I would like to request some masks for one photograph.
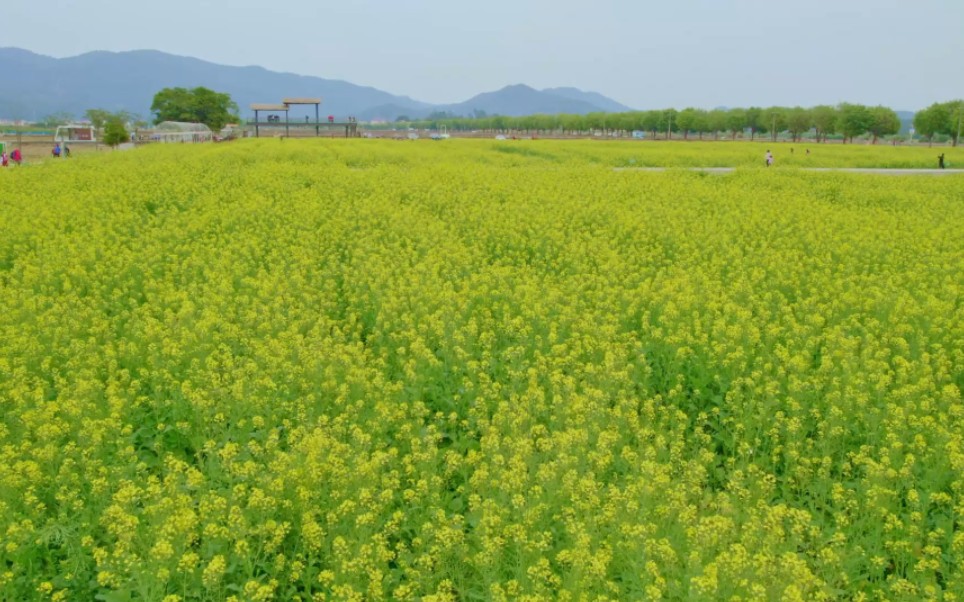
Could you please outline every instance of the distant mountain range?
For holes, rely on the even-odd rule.
[[[344,81],[270,71],[256,66],[242,67],[224,66],[193,58],[177,56],[150,50],[119,52],[98,51],[61,59],[44,56],[18,48],[0,48],[0,118],[37,120],[50,114],[65,112],[80,118],[87,109],[126,110],[148,118],[154,93],[166,87],[205,87],[230,94],[239,106],[242,118],[250,116],[250,103],[277,103],[286,97],[323,97],[322,112],[340,117],[352,115],[363,121],[376,119],[393,120],[400,116],[419,118],[438,112],[468,116],[480,113],[514,116],[542,113],[578,113],[625,111],[631,109],[598,93],[569,88],[538,90],[521,84],[482,94],[460,103],[444,105],[435,105]],[[292,112],[295,118],[305,114]]]
[[[497,91],[479,94],[461,103],[415,108],[407,108],[396,103],[376,106],[359,113],[359,118],[365,120],[386,119],[390,120],[400,115],[416,118],[423,118],[435,113],[442,113],[459,116],[470,116],[482,114],[491,115],[518,116],[536,114],[584,114],[596,112],[611,112],[630,111],[631,109],[598,93],[586,92],[573,88],[555,88],[540,91],[523,84],[509,85]]]

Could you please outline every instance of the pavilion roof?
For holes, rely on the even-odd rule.
[[[296,104],[321,104],[322,100],[321,98],[296,97],[292,98],[284,98],[283,103],[287,105]]]
[[[250,105],[251,110],[260,111],[283,111],[287,112],[289,109],[288,105],[284,104],[260,103],[254,103]]]

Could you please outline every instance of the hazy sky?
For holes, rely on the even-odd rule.
[[[964,95],[964,0],[594,0],[490,0],[467,3],[456,0],[261,1],[245,0],[0,0],[0,46],[15,46],[60,58],[94,50],[155,49],[229,65],[260,65],[270,69],[344,80],[435,103],[456,102],[509,84],[524,83],[537,87],[572,86],[600,92],[634,108],[817,104],[849,101],[911,110]]]

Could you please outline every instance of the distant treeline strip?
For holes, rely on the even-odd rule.
[[[788,132],[795,142],[805,133],[814,131],[818,141],[840,134],[845,140],[867,134],[875,141],[880,137],[897,134],[902,126],[895,110],[881,106],[872,107],[859,104],[843,103],[836,106],[821,105],[808,108],[798,107],[740,108],[705,110],[696,108],[637,111],[618,113],[561,114],[551,115],[541,114],[517,117],[499,116],[464,117],[442,114],[419,120],[398,119],[415,127],[437,129],[443,126],[453,131],[489,131],[498,132],[517,131],[574,134],[592,131],[615,132],[643,131],[655,136],[660,133],[677,133],[683,137],[708,135],[718,138],[721,133],[750,131],[751,140],[759,134],[769,134],[774,140],[779,132]],[[913,121],[916,133],[931,141],[935,135],[944,135],[952,139],[955,145],[960,138],[964,99],[935,104],[915,114]]]

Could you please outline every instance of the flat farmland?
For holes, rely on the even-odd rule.
[[[960,149],[842,146],[773,145],[777,166],[764,169],[762,145],[463,140],[412,141],[358,140],[247,140],[221,145],[159,145],[123,153],[96,153],[0,172],[0,598],[14,600],[717,600],[952,600],[964,597],[964,303],[964,176],[920,178],[805,171],[801,167],[927,168],[945,151],[950,168],[964,164]],[[631,167],[737,167],[733,173],[615,171]]]

